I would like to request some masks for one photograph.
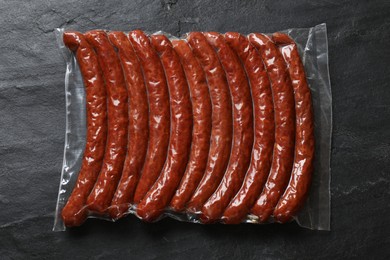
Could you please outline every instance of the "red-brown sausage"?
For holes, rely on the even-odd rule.
[[[211,196],[218,186],[224,174],[229,161],[232,139],[232,107],[229,89],[224,71],[216,53],[212,47],[208,44],[207,40],[203,34],[199,32],[191,32],[188,37],[188,42],[192,48],[193,52],[205,71],[209,87],[210,94],[212,102],[212,129],[210,143],[210,149],[206,169],[203,177],[193,196],[187,206],[188,211],[192,212],[199,213],[207,199]]]
[[[274,113],[271,86],[260,55],[255,48],[246,37],[238,33],[232,32],[225,33],[225,39],[228,44],[239,56],[248,76],[251,88],[253,104],[255,137],[252,152],[250,165],[245,177],[243,184],[238,192],[224,212],[222,219],[224,223],[231,224],[237,224],[241,222],[249,212],[256,200],[259,196],[267,179],[270,170],[272,159],[272,154],[275,138]]]
[[[167,159],[161,174],[153,186],[139,204],[137,210],[137,215],[146,221],[152,221],[157,219],[171,200],[186,168],[190,152],[191,143],[192,121],[192,112],[190,95],[185,75],[178,56],[174,50],[171,43],[167,37],[163,35],[152,35],[151,42],[155,50],[159,53],[165,72],[170,94],[171,122],[171,127],[170,140]]]
[[[274,208],[285,189],[290,177],[293,163],[294,155],[295,123],[295,115],[293,90],[286,65],[281,54],[276,46],[268,36],[257,34],[250,34],[249,38],[251,42],[259,51],[265,64],[271,83],[274,103],[275,121],[275,143],[273,151],[273,159],[270,173],[264,188],[256,203],[252,209],[252,213],[258,217],[260,222],[265,222],[273,212]]]
[[[128,127],[128,140],[127,153],[121,179],[113,198],[109,212],[111,218],[116,219],[120,218],[123,214],[127,213],[133,200],[135,190],[145,159],[148,142],[148,103],[146,89],[141,68],[137,57],[130,42],[123,32],[110,32],[109,37],[112,44],[116,47],[123,69],[128,92],[128,114],[129,118]]]
[[[139,203],[144,197],[159,176],[164,165],[166,159],[169,140],[170,120],[169,94],[163,67],[159,57],[150,44],[149,38],[140,30],[136,30],[129,33],[129,38],[138,57],[144,73],[145,81],[147,88],[149,104],[149,140],[146,158],[134,197],[134,202]]]
[[[81,33],[80,32],[64,32],[63,40],[65,45],[74,52],[82,75],[86,94],[86,117],[87,121],[86,144],[82,161],[82,165],[74,188],[71,195],[62,211],[62,218],[66,226],[80,226],[87,217],[86,202],[87,198],[94,186],[102,166],[107,134],[107,118],[106,91],[102,73],[98,62],[97,55]]]
[[[103,31],[90,31],[85,34],[86,39],[96,51],[106,84],[108,112],[108,128],[107,141],[102,168],[94,188],[88,197],[87,202],[88,208],[93,211],[102,214],[106,212],[111,202],[121,176],[127,148],[128,102],[128,98],[127,91],[119,59],[105,32]]]
[[[310,187],[313,169],[313,163],[315,146],[312,105],[310,90],[307,83],[304,68],[300,58],[296,44],[289,36],[276,32],[273,36],[275,43],[278,44],[287,65],[294,90],[296,118],[296,128],[295,155],[294,164],[291,178],[286,190],[276,206],[273,214],[276,220],[283,223],[292,219],[303,205],[306,199]]]
[[[190,88],[193,116],[193,124],[191,150],[190,156],[187,167],[180,184],[174,196],[171,201],[170,206],[174,211],[180,212],[184,210],[187,203],[195,191],[204,174],[206,167],[210,144],[211,126],[211,113],[212,109],[210,96],[204,71],[192,52],[192,51],[186,42],[182,40],[171,41],[175,50],[179,57],[186,75],[188,84]]]
[[[231,200],[235,195],[241,186],[250,162],[250,157],[253,144],[253,113],[251,95],[250,90],[245,72],[238,57],[225,41],[223,36],[218,33],[212,32],[204,33],[210,45],[215,48],[222,65],[225,71],[232,99],[233,107],[233,140],[229,162],[223,178],[217,189],[202,208],[201,220],[205,223],[209,223],[217,221],[221,216]]]

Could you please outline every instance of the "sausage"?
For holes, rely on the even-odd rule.
[[[213,32],[204,33],[209,43],[216,51],[220,61],[225,71],[232,99],[233,107],[233,139],[229,163],[223,178],[218,187],[202,208],[201,221],[205,223],[209,223],[217,221],[221,216],[231,200],[240,188],[244,178],[250,162],[250,157],[253,144],[253,113],[251,95],[246,74],[238,57],[225,41],[223,35]]]
[[[292,219],[303,205],[309,192],[313,170],[313,164],[315,147],[313,111],[312,106],[311,95],[306,78],[304,68],[298,52],[297,46],[293,40],[285,34],[275,33],[272,39],[277,43],[286,62],[294,91],[296,118],[296,139],[294,164],[290,180],[286,190],[280,199],[273,213],[275,220],[279,222],[284,223]]]
[[[275,139],[274,113],[271,86],[260,55],[255,48],[246,37],[238,33],[232,32],[225,33],[225,39],[231,48],[236,52],[244,66],[250,83],[253,103],[254,117],[254,125],[255,135],[250,164],[240,190],[232,200],[222,216],[222,221],[227,224],[237,224],[241,222],[249,212],[256,200],[259,196],[267,179],[270,170],[272,159],[272,152]]]
[[[85,206],[87,198],[94,186],[102,166],[107,134],[107,118],[106,91],[102,73],[98,62],[97,55],[81,33],[68,31],[64,33],[63,40],[65,45],[74,52],[82,75],[86,94],[86,112],[87,118],[86,143],[81,166],[75,186],[61,214],[65,226],[78,226],[82,224],[86,218],[88,213]]]
[[[185,73],[190,90],[193,116],[193,123],[192,138],[190,156],[187,167],[180,184],[171,201],[170,206],[174,211],[180,212],[184,210],[187,203],[195,191],[203,176],[206,166],[210,146],[211,124],[211,113],[212,109],[210,96],[204,71],[192,52],[192,51],[186,42],[182,40],[176,40],[172,42],[174,49],[179,57]]]
[[[210,147],[206,169],[203,177],[195,192],[187,205],[187,211],[195,213],[199,213],[207,199],[212,195],[218,186],[225,172],[229,160],[232,141],[232,107],[229,89],[224,71],[216,53],[202,33],[198,32],[191,32],[187,39],[196,57],[204,69],[208,83],[212,104],[212,128],[210,142]]]
[[[104,155],[103,165],[98,177],[97,181],[92,191],[88,196],[87,203],[89,209],[99,214],[104,214],[109,207],[121,176],[127,148],[128,102],[128,97],[121,66],[118,57],[105,32],[100,30],[87,32],[85,36],[87,40],[96,51],[106,84],[107,97],[108,127],[107,142]]]
[[[154,35],[150,37],[152,45],[159,55],[165,71],[170,95],[171,121],[171,125],[170,140],[167,159],[163,169],[159,177],[153,186],[139,204],[137,210],[137,215],[146,221],[152,221],[157,219],[168,205],[185,171],[190,152],[191,143],[192,121],[192,111],[189,91],[185,75],[179,59],[171,43],[167,37],[163,35]]]
[[[273,150],[273,158],[270,172],[264,188],[252,209],[252,213],[258,217],[260,222],[265,222],[273,212],[274,208],[286,187],[290,177],[293,163],[294,155],[295,121],[294,96],[290,78],[285,63],[281,54],[275,45],[269,37],[262,34],[249,34],[249,39],[254,46],[258,49],[263,60],[269,76],[272,88],[274,104],[275,120],[275,142]]]
[[[138,204],[144,197],[159,176],[164,165],[166,159],[169,140],[170,120],[169,93],[163,68],[159,57],[150,44],[149,38],[140,30],[135,30],[129,33],[129,38],[138,57],[143,71],[148,94],[149,106],[149,140],[146,158],[142,171],[140,179],[137,185],[134,197],[134,203]]]
[[[109,211],[111,219],[117,219],[127,213],[133,200],[135,190],[145,159],[148,142],[148,105],[146,89],[140,65],[137,57],[130,42],[123,32],[110,32],[109,39],[118,51],[119,58],[121,62],[128,91],[128,140],[127,153],[121,178],[111,203]]]

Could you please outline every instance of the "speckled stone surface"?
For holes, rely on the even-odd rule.
[[[117,258],[136,259],[294,259],[331,259],[335,258],[390,259],[390,28],[390,1],[384,1],[201,1],[197,0],[125,1],[10,1],[0,0],[0,259],[113,259]],[[89,219],[82,227],[64,232],[51,232],[52,228],[63,153],[65,122],[64,74],[66,65],[57,47],[53,28],[61,27],[83,31],[96,28],[127,30],[138,28],[149,31],[163,30],[178,36],[192,30],[237,31],[247,33],[256,31],[269,32],[296,27],[310,27],[326,21],[328,27],[330,72],[332,85],[334,122],[332,146],[332,219],[331,232],[318,232],[302,229],[295,224],[281,225],[243,225],[231,226],[215,225],[203,226],[166,219],[154,224],[146,224],[131,216],[116,223]]]

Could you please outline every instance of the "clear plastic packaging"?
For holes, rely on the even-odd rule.
[[[296,42],[302,62],[304,66],[307,80],[311,93],[314,117],[315,152],[314,169],[309,196],[303,207],[294,219],[300,226],[316,230],[330,230],[330,159],[332,124],[332,101],[328,65],[328,51],[326,25],[322,24],[310,28],[289,29],[281,32],[287,34]],[[65,78],[66,110],[66,132],[63,164],[53,230],[62,232],[66,229],[61,216],[62,211],[75,185],[82,161],[86,140],[86,95],[82,76],[74,54],[63,44],[63,37],[64,29],[60,28],[55,31],[59,47],[67,63]],[[196,223],[201,223],[197,215],[176,213],[168,208],[162,216],[168,216],[181,221],[188,221]],[[114,220],[106,216],[90,214],[87,216],[109,220]],[[243,221],[249,223],[257,223],[257,219],[249,216]],[[136,214],[136,207],[132,205],[126,213],[130,214]],[[178,39],[162,32],[158,32],[154,34],[164,34],[171,39]]]

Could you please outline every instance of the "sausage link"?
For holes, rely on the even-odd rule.
[[[154,35],[150,37],[152,45],[159,54],[165,71],[170,95],[171,121],[171,127],[170,140],[167,159],[161,174],[153,186],[148,192],[138,206],[137,211],[138,216],[147,221],[152,221],[158,218],[169,203],[185,171],[190,152],[191,142],[192,120],[192,111],[189,91],[185,75],[179,59],[168,38],[163,35]]]
[[[88,197],[87,204],[89,209],[99,214],[105,213],[110,205],[118,183],[121,176],[127,148],[128,102],[128,98],[127,91],[123,76],[121,65],[116,53],[107,36],[104,31],[90,31],[85,34],[86,39],[96,51],[106,84],[108,111],[108,128],[107,141],[102,168],[94,188]]]
[[[170,120],[169,94],[163,67],[159,57],[152,47],[148,38],[141,30],[135,30],[129,33],[129,38],[138,57],[144,73],[145,81],[147,88],[149,104],[149,140],[146,158],[142,171],[141,176],[136,189],[134,197],[134,202],[139,203],[144,197],[159,176],[164,165],[166,159],[169,140]]]
[[[172,41],[174,49],[178,55],[182,64],[190,88],[193,116],[193,124],[191,148],[190,156],[187,167],[180,184],[174,196],[171,201],[170,206],[174,211],[180,212],[184,210],[187,202],[188,202],[202,178],[206,167],[208,154],[210,146],[211,124],[211,113],[212,109],[210,96],[204,71],[192,52],[192,51],[186,42],[182,40]]]
[[[210,149],[206,169],[203,177],[195,192],[187,205],[187,210],[191,212],[198,213],[202,208],[207,199],[212,195],[218,186],[225,172],[229,160],[232,141],[232,108],[231,99],[224,71],[216,53],[212,47],[208,44],[207,40],[203,34],[199,32],[191,32],[188,37],[188,42],[192,48],[193,52],[205,71],[212,103],[212,128],[210,142]]]
[[[290,180],[286,190],[277,205],[274,211],[274,216],[277,221],[284,223],[292,219],[303,205],[309,192],[313,170],[313,164],[315,145],[311,95],[305,75],[305,71],[298,52],[297,46],[293,40],[287,35],[276,32],[273,36],[275,43],[278,44],[282,54],[287,64],[294,91],[296,118],[296,126],[295,155],[294,164]]]
[[[117,219],[127,213],[133,200],[135,190],[145,159],[148,142],[148,106],[146,89],[140,65],[137,57],[130,42],[123,32],[110,32],[109,37],[112,44],[116,47],[123,69],[128,92],[128,115],[129,119],[128,126],[128,140],[127,153],[121,178],[113,198],[109,212],[112,219]]]
[[[225,39],[228,44],[239,56],[248,76],[251,88],[254,114],[254,131],[255,136],[250,165],[246,174],[244,182],[239,191],[226,209],[222,217],[223,222],[229,224],[237,224],[241,222],[249,212],[256,200],[259,196],[267,179],[270,170],[272,159],[272,152],[275,139],[274,112],[271,88],[267,73],[260,55],[255,48],[246,37],[238,33],[232,32],[225,33]]]
[[[87,198],[94,186],[102,166],[107,134],[107,118],[106,91],[102,73],[98,62],[97,55],[81,33],[77,32],[65,32],[63,38],[64,43],[68,48],[74,52],[82,75],[86,94],[86,118],[87,122],[86,139],[86,143],[81,166],[75,186],[65,206],[62,211],[62,218],[66,226],[78,226],[82,224],[87,217],[86,202]]]
[[[250,162],[250,157],[253,144],[253,113],[251,95],[246,74],[238,57],[225,41],[223,36],[218,33],[212,32],[204,33],[209,43],[216,51],[223,67],[225,71],[232,99],[233,107],[233,140],[229,162],[223,178],[217,189],[204,205],[202,209],[201,220],[205,223],[209,223],[217,221],[221,216],[231,200],[235,195],[241,186]]]
[[[293,163],[294,155],[295,120],[294,99],[293,90],[286,65],[281,54],[275,45],[269,37],[261,34],[250,34],[249,39],[251,42],[259,51],[265,64],[271,83],[273,95],[275,118],[275,143],[273,151],[273,159],[270,173],[264,188],[256,203],[252,209],[252,213],[258,217],[260,222],[265,222],[273,212],[274,208],[286,187],[290,177]]]

